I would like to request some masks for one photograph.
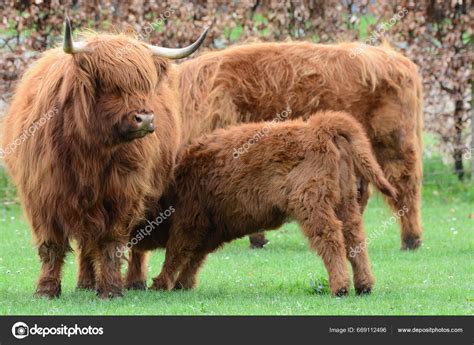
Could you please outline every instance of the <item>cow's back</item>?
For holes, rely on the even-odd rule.
[[[416,121],[416,112],[419,108],[416,99],[418,81],[416,66],[406,58],[389,48],[367,46],[356,54],[358,44],[352,43],[333,45],[323,45],[304,42],[289,43],[270,43],[243,45],[217,52],[208,53],[187,62],[179,66],[184,142],[220,127],[242,122],[252,122],[275,119],[284,111],[291,112],[288,118],[307,117],[317,110],[344,110],[350,112],[364,125],[370,136],[377,134],[371,128],[375,117],[380,116],[376,123],[387,121],[378,111],[389,103],[412,119],[412,123]]]

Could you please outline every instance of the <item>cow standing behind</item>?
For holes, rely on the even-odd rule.
[[[361,46],[356,43],[346,43],[334,45],[323,45],[304,42],[254,44],[239,46],[217,52],[208,53],[179,65],[179,84],[182,109],[184,142],[215,129],[238,123],[271,120],[285,109],[291,109],[290,118],[307,117],[317,110],[346,110],[360,121],[369,136],[377,159],[391,183],[404,192],[396,202],[387,198],[395,212],[405,207],[410,210],[401,220],[401,231],[402,249],[415,249],[420,246],[422,230],[420,221],[422,126],[422,88],[416,64],[388,47]],[[368,199],[367,180],[361,186],[361,199],[365,204]]]
[[[321,256],[328,272],[330,289],[334,295],[341,296],[348,293],[350,280],[346,260],[350,260],[353,268],[355,289],[358,294],[370,292],[374,281],[369,263],[360,209],[357,199],[356,171],[389,197],[395,200],[396,192],[385,178],[371,151],[371,146],[360,124],[348,114],[336,112],[325,112],[314,115],[306,122],[300,119],[279,123],[266,122],[255,124],[245,124],[217,131],[198,139],[183,150],[179,155],[174,182],[163,198],[163,207],[170,205],[175,210],[169,221],[169,239],[166,245],[166,256],[161,273],[153,282],[152,289],[194,288],[196,281],[196,274],[208,254],[220,247],[224,243],[260,230],[278,228],[290,218],[298,222],[312,249]],[[235,149],[253,140],[247,152],[237,157],[234,153]],[[349,255],[351,248],[361,248],[356,256]]]
[[[398,200],[386,199],[394,210],[409,209],[401,219],[401,230],[402,249],[417,249],[421,244],[420,199],[422,171],[421,159],[422,143],[422,87],[416,64],[390,48],[366,46],[361,51],[358,43],[346,43],[334,45],[324,45],[305,42],[263,43],[238,46],[221,51],[206,53],[177,66],[179,77],[179,91],[182,121],[182,144],[186,143],[204,133],[209,133],[215,129],[244,122],[253,122],[273,120],[285,110],[290,114],[286,119],[307,118],[317,110],[346,110],[362,124],[371,142],[376,158],[390,181],[401,193]],[[128,285],[145,287],[146,274],[145,255],[147,250],[165,247],[167,234],[165,230],[160,241],[146,239],[132,249],[127,277]],[[363,211],[369,198],[368,182],[361,178],[359,191]],[[261,237],[256,238],[257,245],[262,245]],[[155,219],[153,213],[148,219]]]
[[[164,190],[171,175],[180,138],[180,120],[178,116],[176,90],[172,87],[174,76],[169,70],[169,58],[179,58],[191,54],[204,39],[204,33],[196,43],[186,48],[174,49],[149,46],[125,35],[92,35],[83,42],[73,42],[70,25],[67,19],[64,48],[47,51],[26,73],[19,84],[4,123],[3,151],[7,168],[11,175],[32,228],[42,265],[36,292],[38,296],[57,297],[61,291],[61,268],[71,240],[75,240],[80,251],[78,288],[96,288],[101,298],[120,296],[123,291],[120,269],[121,261],[115,251],[128,240],[132,229],[143,219],[146,208],[154,206]],[[33,125],[36,129],[33,136],[23,137]]]

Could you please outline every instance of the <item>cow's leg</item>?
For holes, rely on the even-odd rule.
[[[392,96],[387,94],[386,101],[382,103],[381,107],[375,110],[369,126],[374,131],[369,131],[375,155],[389,181],[398,191],[398,200],[386,199],[390,205],[393,211],[403,215],[400,219],[401,227],[401,246],[402,250],[417,249],[421,244],[422,230],[420,216],[422,171],[422,161],[421,157],[422,149],[420,133],[417,133],[417,120],[416,109],[418,105],[417,95],[412,86],[406,85],[405,94],[402,98],[403,102],[400,101],[399,96]]]
[[[127,274],[125,282],[125,288],[135,290],[146,290],[146,282],[147,260],[147,252],[139,250],[133,247],[130,252],[128,263],[128,267]]]
[[[35,296],[52,298],[57,297],[61,294],[61,272],[65,257],[67,252],[70,248],[67,242],[60,243],[51,241],[44,241],[39,244],[38,248],[38,252],[41,262],[41,270],[37,285]]]
[[[375,151],[383,169],[389,181],[398,190],[398,196],[397,200],[385,198],[395,213],[398,213],[401,225],[401,250],[413,250],[418,248],[421,244],[422,229],[420,216],[421,198],[421,159],[415,149],[417,144],[411,145],[407,144],[409,141],[406,136],[403,145],[399,142],[399,158],[388,160],[383,158],[386,151],[383,147],[375,147]]]
[[[80,250],[78,261],[78,268],[79,266],[77,288],[79,290],[94,290],[96,287],[95,271],[94,266],[94,261],[91,253],[87,252],[83,250]]]
[[[421,180],[413,176],[404,176],[389,180],[399,192],[398,200],[388,199],[389,203],[400,218],[401,226],[401,250],[414,250],[420,247],[422,242],[422,229],[420,216],[421,200]]]
[[[353,269],[354,281],[354,286],[357,294],[371,293],[372,288],[375,281],[373,277],[370,266],[366,237],[363,228],[363,221],[360,212],[360,207],[355,198],[349,202],[341,212],[341,217],[343,220],[343,231],[345,242],[347,255]]]
[[[197,275],[199,270],[202,266],[207,256],[207,252],[203,252],[195,252],[184,266],[180,273],[176,282],[173,289],[193,289],[197,284]]]
[[[264,231],[260,233],[257,233],[249,235],[250,247],[252,249],[259,249],[264,248],[264,247],[269,241],[266,239]]]
[[[342,296],[347,295],[349,291],[350,281],[347,264],[345,244],[342,229],[342,222],[337,218],[330,200],[333,200],[332,195],[325,194],[322,190],[336,190],[327,186],[317,186],[320,184],[316,182],[311,186],[307,186],[311,193],[304,193],[302,198],[295,197],[297,203],[294,208],[298,220],[306,237],[308,238],[311,249],[315,250],[322,258],[328,273],[330,289],[332,294],[338,296]]]
[[[122,290],[121,265],[122,257],[117,254],[117,248],[122,248],[124,243],[113,239],[106,239],[98,242],[94,249],[95,264],[97,285],[97,295],[102,299],[120,297],[122,296]]]

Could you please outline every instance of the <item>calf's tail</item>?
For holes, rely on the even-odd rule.
[[[335,112],[329,111],[324,113],[314,116],[309,120],[317,131],[323,131],[332,135],[338,135],[343,137],[349,142],[353,157],[354,163],[362,176],[373,184],[382,193],[396,200],[397,198],[397,191],[389,182],[385,176],[372,151],[371,144],[361,124],[349,114],[342,112]]]

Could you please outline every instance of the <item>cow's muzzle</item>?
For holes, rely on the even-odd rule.
[[[131,140],[141,138],[145,136],[150,133],[154,132],[155,128],[154,121],[154,114],[150,113],[136,113],[130,120],[130,124],[129,129],[126,134],[126,139]]]
[[[152,114],[144,114],[140,113],[135,115],[134,118],[135,123],[137,130],[142,131],[149,132],[153,132],[155,128],[154,123],[154,115]]]

